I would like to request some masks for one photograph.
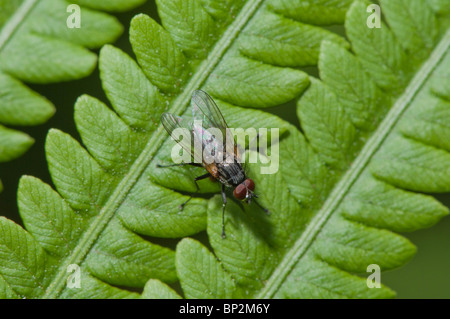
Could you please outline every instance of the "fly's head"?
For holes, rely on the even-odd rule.
[[[249,178],[248,178],[243,181],[243,182],[236,186],[233,192],[234,197],[239,200],[244,200],[248,202],[250,204],[252,198],[257,198],[257,196],[254,192],[255,186],[255,184],[253,180]]]

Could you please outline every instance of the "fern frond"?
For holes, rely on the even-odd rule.
[[[23,82],[36,83],[51,83],[78,79],[89,75],[96,66],[97,58],[95,54],[87,49],[96,49],[107,43],[115,41],[124,29],[114,17],[88,8],[90,1],[78,1],[87,6],[80,9],[81,28],[70,29],[65,22],[72,13],[66,9],[71,3],[61,0],[7,0],[0,3],[0,123],[4,125],[19,126],[39,125],[47,121],[55,113],[55,108],[52,103],[27,87]],[[0,137],[0,162],[5,162],[17,158],[27,151],[34,141],[32,137],[20,131],[2,127]],[[143,3],[143,0],[121,1],[113,3],[109,1],[94,1],[97,5],[94,9],[107,10],[126,10]]]
[[[19,204],[27,232],[8,220],[0,220],[1,227],[17,234],[1,233],[0,247],[14,247],[12,239],[26,243],[19,251],[3,248],[0,258],[11,261],[25,260],[23,267],[13,274],[9,265],[0,269],[0,290],[3,296],[61,298],[177,298],[181,296],[168,285],[179,279],[184,298],[238,298],[242,297],[287,298],[383,298],[395,296],[390,288],[368,289],[365,279],[356,274],[365,272],[369,264],[378,264],[383,271],[401,266],[413,256],[416,247],[395,231],[410,231],[431,226],[448,213],[448,209],[424,192],[446,192],[450,190],[448,135],[448,88],[435,81],[448,75],[450,64],[450,31],[433,22],[447,18],[436,7],[420,10],[418,23],[423,23],[436,35],[429,49],[421,52],[414,63],[407,63],[410,55],[417,53],[420,36],[399,42],[396,37],[406,27],[399,21],[391,21],[392,14],[386,14],[387,22],[381,29],[366,29],[367,1],[278,1],[166,0],[157,2],[163,28],[145,15],[138,15],[131,23],[130,39],[139,65],[123,52],[111,46],[105,46],[100,53],[100,67],[103,86],[113,109],[92,97],[82,95],[76,103],[75,120],[85,148],[65,133],[55,130],[49,132],[46,145],[47,160],[57,192],[33,177],[23,177],[19,187]],[[215,97],[230,127],[280,127],[280,168],[278,174],[260,174],[261,164],[249,164],[250,174],[255,181],[260,202],[272,212],[268,217],[256,206],[238,205],[230,201],[226,211],[227,239],[221,239],[220,196],[194,198],[180,213],[179,205],[188,198],[182,192],[196,190],[192,178],[201,174],[199,169],[157,169],[155,165],[169,160],[173,142],[157,122],[163,109],[178,114],[189,114],[188,106],[192,91],[202,87]],[[282,104],[297,98],[297,112],[302,130],[261,109]],[[208,243],[190,238],[180,239],[174,251],[147,237],[178,238],[194,235],[206,229]],[[66,284],[68,265],[81,266],[81,289],[69,288]],[[317,26],[344,22],[349,42]],[[309,65],[317,62],[321,79],[316,79],[292,67]],[[200,183],[203,194],[217,191],[217,186],[208,180]],[[115,287],[143,288],[142,295]],[[238,15],[232,21],[224,13],[227,8]],[[320,17],[313,14],[318,8],[327,13]],[[272,43],[274,51],[267,50],[266,43]],[[312,34],[311,38],[302,37],[303,31]],[[271,30],[263,28],[269,18]],[[58,217],[58,224],[45,222]],[[383,11],[393,10],[391,6],[382,6]],[[29,217],[31,211],[43,212]]]

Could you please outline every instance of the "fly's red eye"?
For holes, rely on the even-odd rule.
[[[251,179],[246,179],[244,182],[244,184],[249,190],[253,192],[255,188],[255,184],[253,180]]]
[[[253,192],[255,188],[255,184],[252,179],[247,179],[242,183],[240,184],[234,189],[233,194],[238,200],[244,200],[247,196],[248,191],[249,191]]]
[[[247,189],[243,182],[234,189],[233,194],[236,199],[241,200],[245,199],[247,194]]]

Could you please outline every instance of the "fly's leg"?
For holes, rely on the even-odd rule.
[[[270,215],[270,211],[266,208],[264,208],[257,200],[256,202],[256,198],[258,198],[257,194],[253,193],[249,197],[247,203],[250,204],[251,204],[252,201],[268,215]]]
[[[222,219],[222,238],[224,239],[226,238],[225,231],[225,221],[224,217],[225,213],[225,209],[227,201],[225,189],[225,185],[223,183],[222,185],[222,194],[223,202]]]
[[[263,207],[259,202],[254,199],[253,198],[253,202],[257,204],[257,206],[261,208],[267,215],[270,215],[270,211],[266,208]],[[253,196],[256,197],[256,196],[257,195]]]
[[[180,210],[183,210],[185,205],[193,198],[193,195],[197,194],[199,190],[199,187],[196,181],[201,180],[212,176],[208,173],[201,176],[195,178],[194,181],[196,186],[196,190],[194,194],[190,195],[190,197],[184,202],[179,206]],[[165,168],[172,167],[189,165],[197,167],[201,167],[203,166],[199,163],[177,163],[175,164],[170,164],[166,165],[156,164],[156,167],[159,168]]]
[[[194,181],[196,186],[196,190],[194,194],[190,195],[190,196],[185,202],[180,205],[180,210],[183,210],[185,205],[193,198],[193,196],[199,192],[199,187],[197,183],[197,181],[204,179],[209,177],[211,175],[208,173],[206,174],[205,174],[195,178]]]

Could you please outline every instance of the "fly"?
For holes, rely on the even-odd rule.
[[[193,121],[189,121],[178,116],[168,113],[163,113],[161,117],[161,121],[164,127],[171,137],[184,149],[189,152],[193,161],[189,163],[184,163],[165,165],[157,165],[157,167],[167,167],[189,165],[206,168],[207,173],[194,179],[197,188],[195,194],[200,190],[197,181],[207,178],[211,178],[220,182],[223,202],[222,217],[222,238],[225,238],[224,214],[227,201],[226,192],[226,188],[232,188],[234,197],[239,200],[244,201],[250,204],[252,200],[267,213],[270,211],[260,206],[254,199],[258,197],[254,192],[255,188],[255,184],[253,180],[247,177],[241,161],[240,146],[234,144],[234,137],[229,129],[223,116],[213,99],[205,92],[201,90],[197,90],[193,92],[191,101]],[[177,129],[183,129],[188,134],[182,138]],[[192,195],[180,207],[181,210],[192,199]],[[217,138],[217,134],[210,133],[215,130],[220,133],[222,138]],[[201,148],[199,153],[195,148],[196,143]]]

